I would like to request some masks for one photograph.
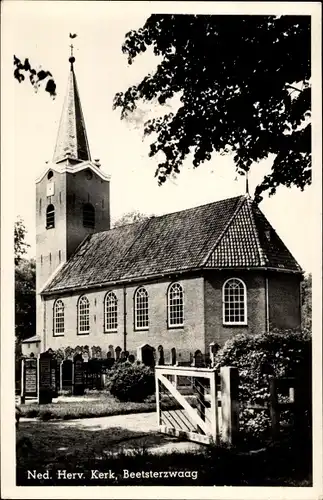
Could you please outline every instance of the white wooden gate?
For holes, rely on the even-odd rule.
[[[204,368],[160,365],[155,367],[157,418],[159,430],[164,433],[207,444],[221,441],[229,444],[233,443],[238,430],[238,373],[235,367],[222,367],[219,374],[214,368]]]

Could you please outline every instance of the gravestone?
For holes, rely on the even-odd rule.
[[[51,363],[51,377],[52,397],[56,398],[58,395],[60,380],[59,364],[56,359],[52,358]]]
[[[37,359],[33,358],[25,358],[23,361],[23,392],[22,397],[37,397]]]
[[[62,390],[65,391],[72,391],[72,380],[73,364],[72,360],[68,359],[65,359],[62,364]]]
[[[194,352],[193,366],[198,367],[203,367],[204,365],[204,357],[201,351],[199,350],[198,350]]]
[[[172,348],[171,349],[170,360],[170,364],[172,365],[176,365],[176,348],[174,347]]]
[[[81,354],[77,354],[74,356],[73,365],[73,395],[83,395],[84,393],[84,375],[83,358]]]
[[[143,344],[137,348],[137,360],[141,362],[147,366],[154,367],[155,365],[155,349],[151,346],[148,344]]]
[[[164,346],[160,345],[158,347],[158,360],[157,364],[159,365],[163,365],[165,364],[164,351],[163,347]]]
[[[130,354],[128,358],[128,360],[130,363],[134,363],[135,361],[135,356],[132,354]]]
[[[52,360],[53,358],[52,353],[47,351],[48,352],[41,353],[39,357],[39,404],[45,404],[52,402],[53,389],[52,391]]]

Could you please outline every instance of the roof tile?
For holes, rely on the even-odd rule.
[[[275,232],[257,206],[245,196],[239,196],[174,213],[152,218],[88,236],[45,289],[44,293],[64,291],[69,289],[95,286],[151,276],[175,273],[179,271],[207,268],[242,267],[270,267],[301,272],[300,267]],[[266,233],[269,229],[273,238],[269,243]]]

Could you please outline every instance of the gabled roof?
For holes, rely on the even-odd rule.
[[[208,269],[239,268],[269,268],[301,273],[300,267],[257,206],[248,196],[239,196],[174,213],[148,219],[144,221],[89,235],[44,290],[44,294],[63,291],[93,287],[185,271]]]
[[[41,340],[40,336],[39,335],[35,335],[22,341],[22,343],[33,343],[40,342]]]
[[[53,159],[54,164],[67,158],[79,161],[84,161],[91,160],[91,158],[82,109],[79,93],[73,66],[74,58],[70,58],[71,65],[70,70],[67,90],[61,116],[57,138]]]

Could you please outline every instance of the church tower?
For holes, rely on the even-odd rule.
[[[43,323],[43,303],[40,296],[40,292],[46,284],[69,258],[87,235],[110,228],[110,212],[109,185],[110,177],[102,172],[98,160],[92,161],[74,68],[75,59],[72,54],[69,59],[70,65],[67,92],[64,101],[52,163],[47,166],[46,170],[36,182],[36,281],[37,303],[37,333],[42,339],[45,325]]]

